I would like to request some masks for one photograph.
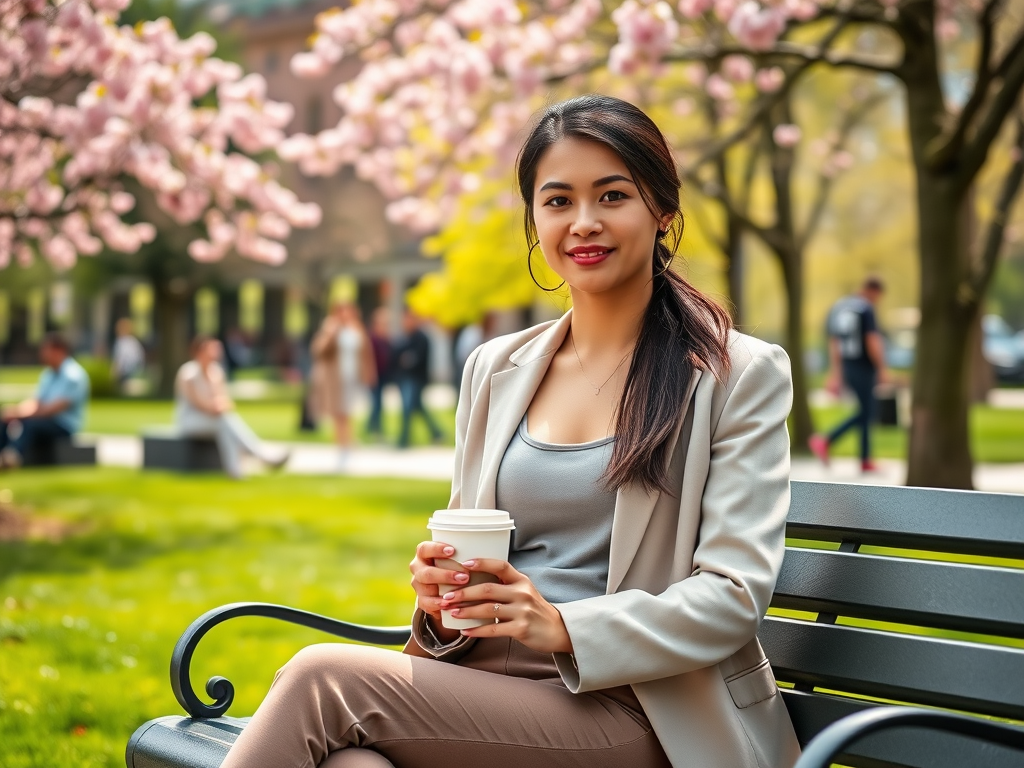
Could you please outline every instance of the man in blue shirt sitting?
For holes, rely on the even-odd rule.
[[[19,467],[27,452],[62,438],[70,437],[81,429],[84,419],[85,407],[89,397],[90,383],[87,373],[70,355],[69,342],[59,334],[51,333],[45,337],[40,348],[40,358],[45,367],[40,379],[36,397],[0,410],[0,467]]]

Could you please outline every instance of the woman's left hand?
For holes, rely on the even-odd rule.
[[[442,595],[441,609],[452,608],[454,617],[483,619],[492,622],[480,627],[462,630],[463,635],[471,637],[511,637],[539,653],[572,652],[572,643],[559,611],[542,597],[528,577],[514,569],[508,562],[492,559],[479,559],[462,562],[463,567],[472,572],[488,573],[497,577],[500,583],[486,583],[455,589]],[[480,601],[479,605],[460,605]]]

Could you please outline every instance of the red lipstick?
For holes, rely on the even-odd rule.
[[[598,244],[590,244],[584,245],[576,246],[567,250],[567,253],[573,261],[577,264],[585,266],[597,264],[606,259],[614,250],[612,247]]]

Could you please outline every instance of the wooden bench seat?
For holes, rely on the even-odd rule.
[[[801,743],[808,746],[797,768],[823,768],[833,761],[855,768],[1021,768],[1024,764],[1024,496],[928,489],[794,482],[786,555],[769,614],[758,634],[773,667]],[[189,667],[195,647],[210,628],[237,616],[255,615],[284,620],[362,642],[396,645],[408,638],[409,629],[361,627],[280,606],[244,603],[214,609],[195,621],[178,642],[172,658],[172,686],[179,703],[192,717],[169,716],[145,724],[133,736],[126,755],[128,768],[217,767],[246,720],[223,716],[233,697],[233,686],[224,678],[212,678],[206,688],[215,703],[206,705],[190,688]]]

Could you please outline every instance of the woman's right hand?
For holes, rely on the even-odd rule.
[[[433,629],[441,642],[449,642],[461,636],[458,630],[444,628],[441,624],[441,602],[439,585],[455,585],[464,586],[468,584],[469,574],[464,571],[455,571],[435,565],[435,561],[450,558],[454,553],[454,548],[441,542],[425,541],[417,545],[416,554],[409,567],[412,574],[411,584],[417,596],[417,607],[433,619]]]

